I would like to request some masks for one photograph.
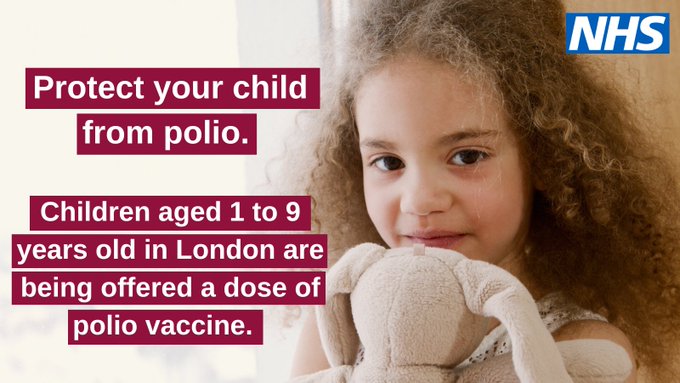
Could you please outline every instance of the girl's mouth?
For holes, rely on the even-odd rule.
[[[464,238],[466,234],[450,232],[441,232],[429,231],[427,232],[413,232],[403,236],[407,238],[414,244],[422,244],[429,247],[433,247],[450,249],[454,249],[460,242]]]

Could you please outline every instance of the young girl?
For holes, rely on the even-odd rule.
[[[608,339],[627,349],[632,361],[656,382],[670,382],[677,371],[673,361],[680,336],[678,305],[679,195],[673,167],[633,113],[624,97],[581,61],[582,57],[565,55],[565,13],[558,0],[383,0],[367,2],[354,17],[343,65],[324,87],[322,112],[314,125],[315,161],[305,190],[314,197],[317,229],[328,233],[334,256],[361,242],[375,242],[392,247],[407,246],[417,243],[456,250],[471,258],[487,261],[509,270],[529,288],[555,341],[586,338]],[[294,363],[293,376],[328,368],[312,314],[305,325]],[[512,352],[503,330],[496,322],[481,346],[466,363],[480,363],[498,353]],[[635,370],[627,381],[637,381]]]

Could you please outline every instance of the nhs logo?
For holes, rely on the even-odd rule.
[[[670,18],[668,13],[566,13],[566,48],[568,54],[668,54],[670,50],[669,33]]]

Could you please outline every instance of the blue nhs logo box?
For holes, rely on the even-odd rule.
[[[568,54],[668,54],[670,50],[670,39],[669,28],[670,18],[669,13],[566,13],[566,49]]]

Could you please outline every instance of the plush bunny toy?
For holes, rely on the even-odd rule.
[[[555,343],[542,321],[530,293],[516,278],[502,269],[484,262],[470,260],[453,251],[421,246],[388,250],[375,244],[362,244],[348,251],[327,274],[327,304],[317,309],[317,320],[324,349],[332,368],[294,379],[294,383],[341,382],[429,383],[452,382],[523,382],[527,383],[596,382],[623,382],[633,367],[624,349],[612,342],[601,340],[580,340]],[[512,355],[498,356],[463,369],[455,367],[473,352],[488,330],[487,317],[495,317],[507,328],[512,344]],[[364,348],[364,360],[355,367],[356,357],[361,344]]]

